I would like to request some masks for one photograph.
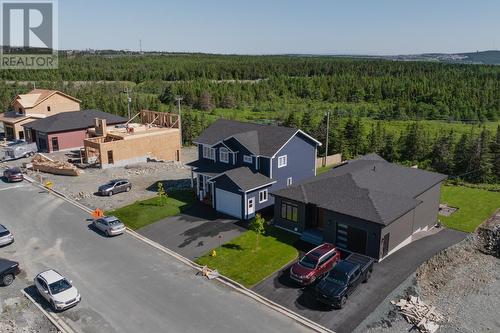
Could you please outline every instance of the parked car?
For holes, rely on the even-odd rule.
[[[290,278],[301,285],[309,285],[322,278],[328,273],[340,259],[340,254],[333,244],[325,243],[310,251],[290,268]]]
[[[5,170],[3,174],[4,179],[8,182],[16,182],[23,181],[24,177],[22,172],[20,168],[18,167],[13,167]]]
[[[93,223],[94,227],[100,230],[105,233],[107,237],[118,235],[123,233],[126,229],[125,225],[117,218],[114,216],[108,216],[100,218],[94,220]]]
[[[12,234],[4,225],[0,224],[0,246],[3,246],[8,245],[14,242],[14,237]]]
[[[1,258],[0,259],[0,281],[3,286],[7,286],[11,284],[14,280],[16,275],[20,274],[20,270],[19,263],[17,262]]]
[[[105,196],[109,196],[122,192],[127,192],[131,190],[132,186],[132,185],[128,180],[124,179],[114,179],[116,180],[112,180],[106,184],[103,185],[98,188],[98,193],[101,195]]]
[[[340,261],[328,274],[325,278],[316,285],[315,290],[317,300],[322,303],[338,309],[342,308],[346,303],[349,296],[354,292],[361,282],[367,282],[371,275],[371,274],[375,260],[370,257],[356,253],[352,253],[345,251],[347,255],[345,259]]]
[[[47,300],[52,308],[57,311],[64,310],[77,304],[82,299],[78,291],[72,284],[72,282],[54,270],[51,269],[40,273],[35,277],[34,282],[37,289],[41,296]]]

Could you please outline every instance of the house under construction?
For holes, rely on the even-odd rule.
[[[101,119],[96,119],[95,129],[89,133],[92,137],[84,140],[84,149],[85,153],[84,161],[88,164],[96,164],[103,168],[107,168],[117,166],[122,166],[133,163],[145,162],[149,159],[175,161],[180,161],[180,123],[178,115],[167,113],[143,110],[141,111],[127,123],[123,125],[113,126],[107,126],[105,120]],[[131,121],[139,116],[140,123],[132,123]]]

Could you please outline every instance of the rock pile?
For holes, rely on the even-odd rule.
[[[486,254],[494,256],[500,258],[500,208],[486,221],[478,227],[477,232],[479,242],[479,249]]]

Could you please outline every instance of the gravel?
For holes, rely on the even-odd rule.
[[[474,333],[485,332],[500,332],[500,319],[498,315],[500,311],[500,259],[482,253],[476,249],[476,237],[472,235],[464,241],[443,251],[429,260],[424,264],[383,302],[379,306],[356,330],[356,332],[380,332],[387,333],[407,331],[412,327],[400,315],[395,312],[389,301],[406,297],[410,295],[419,296],[427,303],[436,307],[437,311],[444,315],[446,320],[441,326],[439,332],[453,333],[458,332]]]
[[[29,176],[45,184],[50,181],[54,189],[79,202],[93,209],[98,208],[105,210],[111,210],[142,200],[156,196],[156,185],[158,181],[162,181],[166,190],[190,188],[191,173],[189,168],[183,165],[197,158],[197,149],[192,147],[182,149],[182,157],[183,163],[169,161],[165,162],[153,161],[106,169],[97,169],[93,168],[85,169],[81,175],[76,177],[55,175],[30,171],[26,172]],[[109,197],[102,197],[96,194],[98,186],[117,178],[125,178],[132,182],[132,190],[127,193],[122,193]],[[67,159],[66,152],[60,152],[46,155],[53,159]],[[20,165],[24,162],[30,162],[26,159],[4,163],[9,166]]]

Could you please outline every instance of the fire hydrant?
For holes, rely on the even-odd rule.
[[[216,257],[217,255],[216,251],[214,248],[211,253],[211,257]]]

